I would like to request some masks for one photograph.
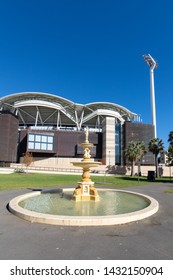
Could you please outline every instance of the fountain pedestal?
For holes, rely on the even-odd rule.
[[[78,184],[74,191],[73,195],[73,199],[77,201],[85,200],[86,201],[92,200],[97,201],[99,201],[99,196],[97,191],[94,185],[94,183],[90,178],[89,166],[93,167],[93,163],[94,164],[96,164],[96,162],[89,162],[83,161],[79,163],[72,163],[76,166],[80,166],[80,168],[82,164],[83,168],[83,172],[82,179]],[[94,165],[94,166],[98,166],[99,165]],[[85,166],[86,164],[87,166],[87,167]]]
[[[92,200],[97,201],[99,201],[99,196],[97,191],[94,185],[94,183],[90,178],[90,168],[99,166],[102,163],[94,161],[91,157],[90,152],[90,148],[94,145],[88,141],[88,129],[86,129],[86,137],[85,142],[80,144],[80,146],[82,146],[84,150],[84,153],[83,158],[81,162],[73,162],[71,163],[75,166],[81,167],[83,170],[82,179],[78,184],[74,191],[73,195],[73,199],[77,201],[85,200],[86,201]]]
[[[100,200],[99,197],[98,193],[95,187],[94,186],[94,182],[91,181],[90,183],[80,182],[79,181],[78,185],[75,190],[73,194],[73,199],[76,201],[82,201],[80,200],[89,201],[91,200],[98,201]]]

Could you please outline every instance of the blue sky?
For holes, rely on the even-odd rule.
[[[159,68],[154,70],[155,78],[155,90],[157,121],[157,134],[164,142],[166,147],[169,132],[173,130],[172,104],[173,82],[173,18],[172,14],[173,8],[173,2],[168,0],[67,0],[0,0],[0,97],[14,93],[26,91],[35,91],[51,93],[83,104],[100,101],[111,102],[121,105],[136,113],[141,114],[143,123],[151,123],[150,102],[149,68],[141,56],[150,53],[158,62]]]

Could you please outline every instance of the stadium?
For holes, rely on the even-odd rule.
[[[154,128],[152,124],[143,124],[140,119],[139,115],[120,105],[108,102],[96,102],[85,104],[79,104],[65,98],[48,93],[32,92],[22,92],[5,96],[0,99],[0,130],[1,134],[0,141],[0,162],[1,166],[13,164],[22,163],[24,155],[28,152],[32,153],[33,157],[32,165],[36,166],[59,167],[65,166],[70,168],[70,162],[76,160],[81,160],[83,152],[80,145],[85,136],[84,131],[87,126],[89,133],[89,141],[94,144],[92,151],[92,157],[101,162],[103,166],[111,166],[122,167],[126,165],[124,152],[130,141],[143,141],[147,147],[149,142],[154,136]],[[153,155],[147,152],[142,161],[142,165],[153,165]]]

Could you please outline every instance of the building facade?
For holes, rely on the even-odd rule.
[[[71,101],[55,95],[45,93],[31,92],[26,92],[22,93],[17,93],[0,98],[0,162],[21,162],[23,155],[27,152],[32,152],[34,160],[52,158],[66,159],[77,158],[82,158],[82,152],[80,144],[85,139],[84,131],[87,126],[89,130],[89,141],[94,144],[93,148],[91,152],[93,157],[106,165],[125,165],[124,152],[130,141],[143,141],[147,145],[154,135],[154,129],[152,125],[148,124],[141,124],[139,115],[130,111],[124,107],[113,103],[105,102],[97,102],[86,104],[78,104]],[[143,160],[143,164],[153,164],[153,158],[149,152]]]

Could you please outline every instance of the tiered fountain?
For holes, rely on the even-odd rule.
[[[86,138],[85,137],[85,142],[80,144],[81,147],[83,148],[84,152],[83,158],[81,162],[73,162],[71,163],[75,166],[82,167],[83,169],[82,179],[78,184],[73,194],[73,196],[74,200],[79,201],[83,200],[88,201],[90,200],[99,201],[99,196],[97,191],[94,185],[94,183],[90,178],[90,168],[99,166],[102,163],[94,161],[95,160],[91,158],[91,150],[90,150],[93,145],[93,144],[89,142],[88,138],[89,132],[88,133],[88,128],[87,126],[85,134]]]
[[[75,166],[81,167],[83,170],[82,179],[74,190],[74,187],[49,190],[35,191],[16,197],[9,202],[9,209],[11,212],[19,217],[29,221],[34,222],[58,225],[83,226],[97,226],[121,224],[143,219],[152,215],[158,211],[159,205],[156,200],[148,196],[137,193],[115,189],[99,188],[99,196],[94,184],[94,183],[90,178],[90,168],[99,166],[100,162],[95,161],[91,157],[90,150],[93,145],[88,139],[88,128],[86,128],[85,137],[85,142],[80,144],[82,145],[84,152],[83,159],[79,162],[71,162]]]

